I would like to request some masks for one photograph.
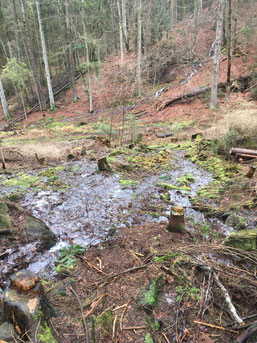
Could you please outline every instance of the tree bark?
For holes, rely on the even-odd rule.
[[[128,33],[127,30],[127,23],[126,6],[126,0],[121,0],[121,4],[122,20],[122,29],[123,33],[124,41],[127,51],[129,51]]]
[[[37,92],[42,110],[46,110],[46,103],[43,91],[41,85],[38,70],[36,65],[35,58],[33,52],[32,43],[30,33],[28,27],[27,20],[26,5],[25,0],[20,0],[20,3],[22,12],[22,16],[25,32],[26,42],[30,61],[34,77]]]
[[[71,30],[69,16],[69,5],[68,0],[65,0],[65,14],[66,24],[67,36],[68,42],[67,40],[68,48],[69,58],[70,76],[73,93],[73,102],[76,102],[78,99],[76,86],[75,81],[75,69],[73,51],[73,43],[71,39]]]
[[[136,93],[138,97],[141,97],[142,93],[141,88],[141,69],[142,49],[142,0],[137,0],[138,2],[138,12],[137,10],[138,19],[137,46],[137,64],[136,83]]]
[[[117,0],[118,19],[119,21],[119,29],[120,45],[121,62],[122,66],[123,65],[124,59],[124,48],[123,37],[122,20],[121,13],[120,0]]]
[[[232,0],[228,0],[228,37],[227,46],[228,60],[227,79],[228,89],[230,89],[231,77],[231,65],[232,47]]]
[[[216,32],[216,39],[214,52],[213,71],[212,85],[211,94],[211,99],[210,108],[214,110],[217,106],[217,101],[218,79],[219,69],[221,50],[222,31],[223,23],[223,19],[225,3],[225,0],[219,0],[218,10],[218,14]]]
[[[49,68],[47,52],[45,38],[42,24],[40,7],[39,0],[36,0],[36,4],[38,19],[39,27],[41,42],[42,50],[43,54],[43,58],[45,66],[45,70],[47,82],[49,96],[50,108],[53,111],[55,107],[54,97],[53,92],[51,80],[50,70]]]
[[[3,107],[4,115],[7,121],[10,117],[10,115],[7,102],[6,99],[3,87],[1,79],[0,80],[0,95],[2,107]]]

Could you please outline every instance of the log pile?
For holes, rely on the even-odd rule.
[[[255,161],[257,158],[257,150],[251,149],[233,148],[233,146],[230,150],[230,155],[235,156],[240,163],[249,163]]]

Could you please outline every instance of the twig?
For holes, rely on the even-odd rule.
[[[116,325],[117,320],[118,316],[116,315],[113,322],[113,330],[112,339],[114,340],[115,337]]]
[[[96,267],[90,262],[85,258],[84,257],[79,255],[75,255],[76,257],[87,263],[89,267],[94,269],[100,273],[106,275],[106,273],[104,273],[101,269],[100,267],[100,269]]]
[[[148,327],[146,326],[136,326],[134,327],[123,327],[123,330],[139,330],[148,329]]]
[[[121,316],[120,321],[120,329],[122,332],[123,327],[122,323],[124,315],[126,311],[131,300],[130,298],[124,309]]]
[[[153,262],[149,262],[144,265],[132,268],[129,269],[112,275],[110,275],[107,277],[106,278],[97,280],[97,282],[103,281],[103,282],[117,277],[123,275],[127,273],[132,272],[145,268]]]
[[[92,313],[99,303],[104,297],[108,295],[108,293],[106,293],[101,296],[100,297],[96,302],[89,312],[85,315],[85,319],[86,318]]]
[[[239,324],[243,323],[243,321],[241,317],[239,316],[235,307],[232,302],[229,294],[225,287],[223,286],[213,268],[206,266],[200,265],[202,266],[199,266],[201,269],[206,270],[210,272],[212,272],[213,277],[216,284],[220,289],[224,298],[224,299],[227,304],[231,317]]]
[[[219,326],[218,326],[211,324],[203,322],[197,321],[193,321],[193,323],[206,326],[209,327],[218,329],[223,331],[227,331],[235,333],[239,333],[237,331],[229,329]]]
[[[70,288],[71,292],[73,293],[77,300],[79,304],[81,312],[83,324],[84,326],[86,337],[86,343],[89,343],[89,339],[88,330],[86,322],[86,319],[83,311],[83,307],[79,297],[76,291],[71,287]]]
[[[171,343],[170,342],[167,337],[165,333],[162,333],[162,334],[164,338],[167,343]]]

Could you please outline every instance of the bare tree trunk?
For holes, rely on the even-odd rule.
[[[201,20],[202,8],[202,0],[194,0],[194,17],[195,21],[194,34],[194,42],[195,44],[198,33],[200,25]]]
[[[69,61],[70,73],[70,77],[73,93],[73,102],[76,102],[78,99],[76,86],[75,81],[75,68],[73,52],[73,43],[71,39],[71,30],[69,16],[69,5],[68,0],[65,0],[65,13],[66,25],[68,44]]]
[[[10,117],[10,114],[8,109],[8,105],[6,99],[3,87],[1,79],[0,80],[0,95],[2,107],[3,107],[4,115],[7,121]]]
[[[227,76],[227,80],[228,88],[230,91],[231,75],[231,66],[232,48],[232,0],[228,0],[228,47],[227,45],[228,52],[227,50],[228,56],[228,63]]]
[[[120,4],[120,0],[117,0],[118,19],[119,21],[119,28],[120,44],[120,48],[121,60],[121,64],[123,64],[124,60],[124,50],[123,35],[122,24],[121,11]]]
[[[45,38],[43,29],[42,24],[40,7],[39,0],[36,0],[36,4],[38,19],[39,27],[41,42],[42,50],[43,54],[43,58],[45,66],[45,70],[47,82],[49,96],[50,108],[53,111],[55,107],[54,97],[53,92],[51,80],[50,70],[49,68],[47,52]]]
[[[90,108],[89,112],[92,113],[93,113],[93,106],[92,89],[92,82],[91,73],[90,62],[89,51],[87,35],[85,22],[83,21],[84,38],[85,42],[86,56],[87,67],[88,79],[88,91]],[[86,17],[85,8],[83,5],[83,9],[84,17]]]
[[[25,0],[20,0],[20,3],[22,12],[22,16],[25,32],[26,42],[30,61],[33,73],[36,86],[37,93],[40,101],[40,106],[44,111],[46,108],[46,103],[43,91],[41,85],[38,70],[36,65],[32,47],[32,43],[29,30],[28,28],[26,11],[26,7]]]
[[[171,19],[171,28],[172,28],[176,25],[177,17],[177,0],[171,0],[170,3]]]
[[[142,0],[138,0],[138,9],[137,13],[138,17],[138,26],[137,49],[137,65],[136,84],[136,93],[138,97],[141,97],[142,93],[141,88],[141,69],[142,49]]]
[[[218,82],[219,66],[220,62],[221,48],[222,35],[223,19],[225,0],[219,0],[218,10],[218,14],[216,32],[216,37],[214,53],[213,70],[212,86],[211,95],[211,100],[210,107],[211,109],[215,109],[217,105],[217,100]]]
[[[127,23],[126,6],[126,0],[121,0],[121,4],[122,18],[122,29],[123,33],[124,41],[127,51],[129,51],[128,33],[127,30]]]

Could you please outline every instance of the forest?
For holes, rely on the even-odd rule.
[[[257,0],[0,0],[0,302],[0,343],[16,342],[49,343],[128,343],[257,343],[257,171]]]

